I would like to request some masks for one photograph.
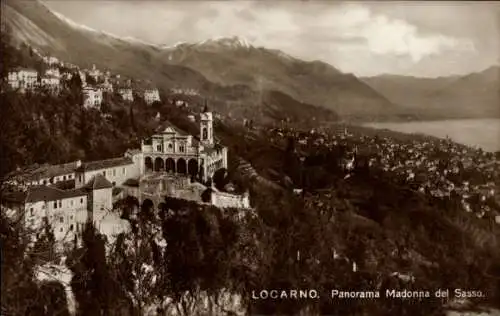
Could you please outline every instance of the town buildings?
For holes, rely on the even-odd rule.
[[[19,68],[15,70],[8,73],[8,84],[12,89],[29,90],[33,89],[38,86],[38,73],[36,70],[27,68]]]
[[[61,88],[60,77],[53,75],[46,75],[42,77],[41,78],[41,87],[45,88],[54,93],[58,92]]]

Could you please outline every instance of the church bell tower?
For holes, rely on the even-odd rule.
[[[208,111],[208,107],[206,99],[205,102],[204,108],[201,114],[200,115],[200,139],[201,143],[205,146],[210,146],[214,145],[213,130],[213,118],[212,113]]]

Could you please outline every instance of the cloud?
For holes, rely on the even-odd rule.
[[[197,11],[200,15],[193,24],[193,31],[197,33],[198,41],[217,36],[242,36],[254,44],[286,50],[292,53],[297,53],[302,57],[309,55],[313,56],[315,52],[324,55],[335,52],[351,52],[364,50],[376,55],[392,55],[398,57],[405,57],[416,63],[427,57],[451,51],[475,51],[474,43],[470,39],[454,37],[438,33],[422,33],[417,26],[402,19],[395,19],[379,13],[375,15],[369,7],[362,4],[344,4],[338,5],[301,3],[303,5],[268,5],[247,1],[235,1],[231,2],[208,2],[210,10],[216,12],[216,17],[204,18],[203,10]]]
[[[372,53],[381,55],[390,54],[397,56],[407,56],[414,62],[418,62],[424,58],[433,55],[437,55],[450,50],[456,51],[461,50],[472,51],[475,49],[472,41],[468,39],[451,37],[440,34],[422,34],[415,25],[410,24],[402,19],[393,19],[381,14],[374,14],[367,8],[360,5],[355,5],[349,4],[327,13],[322,16],[318,22],[322,28],[328,28],[337,33],[339,37],[345,40],[350,39],[364,39],[364,41],[356,41],[355,47],[350,46],[348,43],[346,47],[338,47],[342,50],[366,50]]]

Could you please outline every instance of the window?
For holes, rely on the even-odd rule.
[[[72,216],[71,214],[70,219],[73,220],[73,215]]]
[[[171,149],[173,148],[173,145],[172,144],[168,144],[168,148]]]
[[[68,175],[68,179],[72,179],[72,175]]]
[[[63,207],[62,206],[62,201],[59,201],[59,208]]]
[[[202,138],[203,140],[207,140],[208,138],[208,133],[207,128],[203,128],[202,131]]]
[[[125,174],[126,170],[124,167],[122,170],[122,174]]]
[[[70,203],[71,206],[73,206],[73,200],[71,200]]]
[[[113,169],[113,176],[116,176],[116,171],[117,170]]]
[[[184,152],[184,146],[181,145],[179,148],[180,152]]]
[[[74,228],[74,226],[72,223],[70,226],[70,227],[71,232]]]
[[[34,209],[32,208],[30,208],[30,216],[33,216],[33,213]]]
[[[67,180],[66,179],[66,176],[63,176],[63,181]]]
[[[62,217],[58,218],[60,219],[60,223],[64,223],[64,218]]]
[[[57,201],[55,201],[53,207],[55,209],[57,209]]]
[[[83,204],[83,198],[81,198],[80,201],[81,204]]]
[[[61,227],[60,230],[60,232],[63,232],[63,227]]]
[[[47,180],[43,180],[43,185],[46,185],[47,184]]]
[[[161,145],[157,145],[157,151],[161,151]]]
[[[78,178],[80,183],[81,181],[82,183],[82,177],[80,174]]]
[[[106,171],[103,171],[103,176],[106,176]]]

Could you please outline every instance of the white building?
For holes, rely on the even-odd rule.
[[[60,77],[52,75],[46,75],[41,78],[41,87],[47,88],[53,92],[57,92],[61,88],[60,81]]]
[[[103,94],[101,89],[88,86],[87,86],[82,89],[82,91],[84,98],[84,104],[83,104],[85,108],[93,107],[97,107],[101,105],[103,100]]]
[[[26,89],[30,90],[38,86],[38,72],[33,69],[23,68],[19,68],[14,71],[8,72],[8,83],[12,89],[20,89],[24,90]]]
[[[128,150],[124,157],[115,158],[103,160],[87,162],[82,163],[75,171],[75,187],[78,188],[83,186],[96,175],[102,175],[111,182],[113,186],[118,186],[123,184],[126,180],[131,178],[135,179],[140,177],[138,154]]]
[[[183,88],[175,88],[171,89],[171,94],[179,94],[195,96],[195,95],[199,95],[199,93],[197,90],[190,88],[185,89]]]
[[[71,241],[82,232],[83,227],[87,221],[93,221],[97,218],[100,218],[106,212],[112,209],[112,199],[111,195],[112,185],[101,175],[95,175],[86,185],[76,189],[64,190],[49,186],[43,185],[30,186],[26,191],[13,194],[7,195],[5,201],[2,201],[3,206],[16,211],[14,214],[28,228],[39,232],[43,227],[45,220],[47,220],[54,232],[56,240],[61,241]]]
[[[54,67],[55,68],[50,68],[45,71],[45,76],[53,76],[58,78],[62,77],[61,76],[59,69]]]
[[[147,104],[151,104],[156,101],[160,101],[160,98],[158,89],[146,89],[144,92],[144,99]]]
[[[133,93],[131,88],[122,88],[118,90],[118,92],[125,101],[134,101]]]
[[[75,179],[75,169],[81,165],[81,161],[79,160],[73,162],[56,165],[42,164],[44,165],[34,165],[26,167],[21,170],[12,173],[7,177],[10,179],[10,183],[19,186],[42,185],[49,185],[64,181],[73,180]]]
[[[44,63],[51,65],[59,64],[59,60],[55,57],[51,56],[44,56],[43,59]]]
[[[102,74],[100,70],[96,68],[95,64],[93,64],[92,69],[88,71],[88,75],[94,79],[97,83],[97,81]]]
[[[104,82],[99,85],[99,87],[103,92],[112,93],[113,93],[114,89],[113,88],[113,84],[109,81],[108,77],[105,77]]]
[[[86,80],[86,76],[85,72],[83,72],[79,70],[79,74],[82,84],[82,88],[86,87],[87,85]]]
[[[187,175],[194,175],[198,176],[205,181],[213,176],[214,172],[221,168],[227,168],[227,148],[215,142],[213,131],[213,124],[212,113],[206,111],[200,115],[200,140],[197,139],[167,122],[158,133],[141,142],[141,158],[140,171],[141,175],[155,171],[158,172],[164,171]]]

